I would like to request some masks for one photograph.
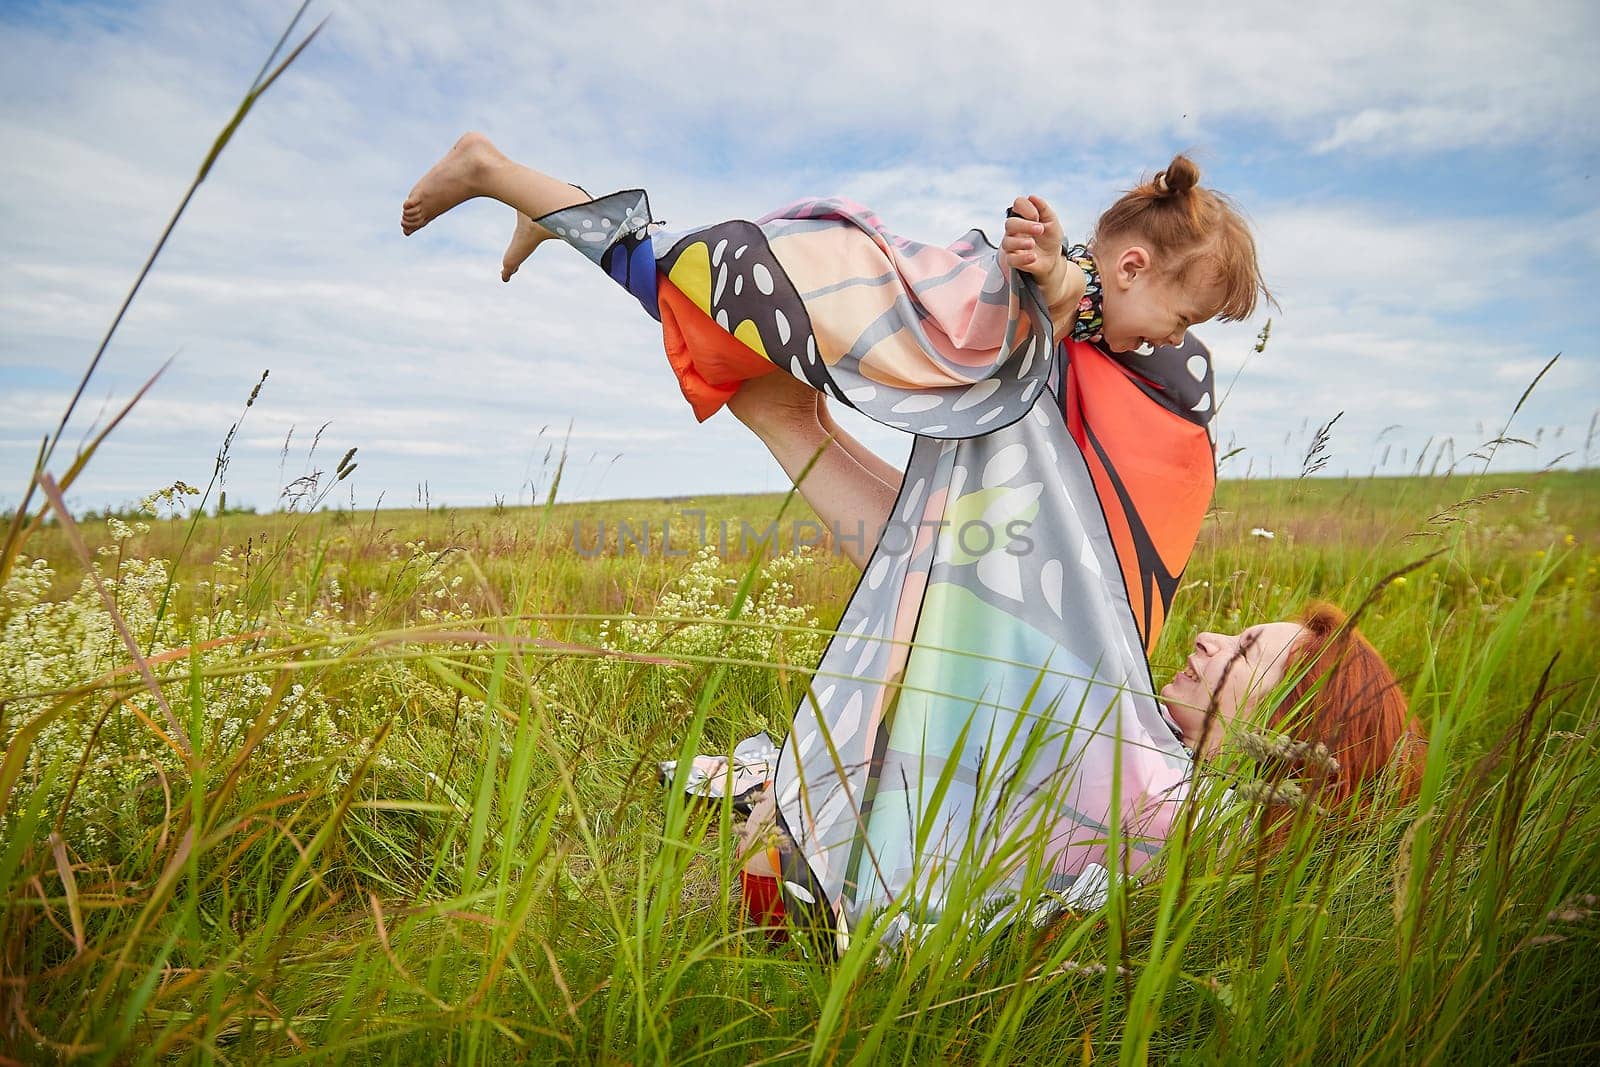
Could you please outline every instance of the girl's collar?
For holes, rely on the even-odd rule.
[[[1087,246],[1079,244],[1067,248],[1064,253],[1067,259],[1081,269],[1085,277],[1085,289],[1070,335],[1070,340],[1097,343],[1103,339],[1103,314],[1102,309],[1103,291],[1098,270],[1091,252]]]

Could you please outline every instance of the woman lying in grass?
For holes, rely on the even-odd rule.
[[[998,248],[976,229],[944,248],[897,236],[869,209],[837,198],[803,201],[756,221],[730,220],[671,235],[660,232],[641,189],[598,197],[509,159],[479,134],[466,134],[416,185],[402,207],[402,229],[410,235],[470,197],[489,196],[517,209],[517,227],[501,268],[505,280],[543,240],[563,240],[609,274],[661,325],[667,355],[687,399],[702,420],[725,405],[761,438],[864,573],[800,705],[775,772],[774,822],[796,846],[784,856],[780,886],[791,914],[846,941],[854,925],[889,910],[906,929],[1035,888],[1066,891],[1088,870],[1135,870],[1161,847],[1194,765],[1157,698],[1147,663],[1211,498],[1215,464],[1207,426],[1214,408],[1210,356],[1187,328],[1210,319],[1247,318],[1265,291],[1249,229],[1227,199],[1198,185],[1199,170],[1183,155],[1109,206],[1086,244],[1067,247],[1061,222],[1041,197],[1017,197]],[[890,467],[831,425],[823,397],[916,436],[905,471]],[[977,872],[1002,873],[979,886]]]
[[[1353,816],[1366,800],[1379,796],[1401,803],[1415,796],[1423,768],[1425,737],[1390,666],[1338,607],[1316,601],[1306,606],[1298,620],[1255,624],[1232,636],[1203,631],[1195,636],[1183,667],[1157,693],[1172,730],[1194,759],[1183,769],[1186,781],[1202,760],[1216,756],[1227,738],[1240,738],[1242,748],[1257,759],[1267,782],[1291,782],[1308,801],[1336,816]],[[730,406],[748,404],[766,417],[749,419],[777,452],[803,455],[834,447],[881,471],[898,473],[834,422],[821,395],[777,375],[750,383]],[[771,795],[756,801],[740,845],[747,857],[742,879],[746,907],[754,920],[782,924],[784,912],[779,874],[792,859],[793,843],[777,825]],[[1061,894],[1081,906],[1095,899],[1107,883],[1098,875]],[[750,768],[734,792],[759,789],[770,768]],[[1166,796],[1175,802],[1187,794],[1175,788]],[[1126,866],[1136,870],[1142,857],[1132,856]],[[1263,739],[1273,733],[1283,735],[1278,744]]]
[[[1299,804],[1338,819],[1355,818],[1371,799],[1408,802],[1420,788],[1426,740],[1388,663],[1336,606],[1315,601],[1305,608],[1299,620],[1260,623],[1231,636],[1203,631],[1195,636],[1185,664],[1158,693],[1175,733],[1194,758],[1181,786],[1173,787],[1158,807],[1171,810],[1188,797],[1193,774],[1229,740],[1258,763],[1259,779],[1269,790],[1258,823],[1267,833],[1277,833],[1294,815],[1293,809],[1273,804],[1294,796]],[[781,872],[794,866],[794,843],[779,825],[770,792],[759,794],[739,843],[744,860],[741,878],[745,908],[753,921],[778,928],[786,924]],[[1059,905],[1089,909],[1102,902],[1110,877],[1097,857],[1075,863],[1077,878],[1057,885]],[[1144,826],[1123,829],[1137,839],[1151,824],[1169,821],[1146,808]],[[1146,857],[1135,851],[1124,856],[1120,869],[1134,874]],[[836,426],[823,434],[854,445]]]

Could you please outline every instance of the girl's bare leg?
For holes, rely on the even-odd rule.
[[[503,259],[502,279],[507,281],[521,263],[543,241],[554,235],[534,222],[536,218],[592,199],[574,186],[510,160],[480,133],[468,132],[414,186],[402,207],[402,230],[408,236],[461,203],[477,197],[489,197],[513,207],[518,213],[517,229]]]
[[[864,568],[891,511],[898,492],[898,480],[891,486],[874,475],[824,429],[818,414],[819,393],[781,371],[745,382],[729,403],[729,410],[761,439],[820,518],[838,538],[839,548],[859,567]]]
[[[551,238],[550,231],[537,224],[527,215],[518,210],[514,232],[503,258],[501,277],[503,282],[508,282],[520,266],[542,241]]]
[[[745,383],[728,405],[737,417],[760,437],[823,521],[840,535],[846,555],[863,568],[888,517],[899,488],[901,473],[837,428],[813,389],[780,371]],[[506,281],[537,246],[554,235],[532,220],[592,199],[577,187],[511,161],[480,133],[467,133],[421,178],[402,205],[402,230],[408,236],[469,198],[490,197],[518,211],[517,228],[503,262],[502,279]]]

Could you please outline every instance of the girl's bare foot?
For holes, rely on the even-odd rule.
[[[484,184],[487,173],[494,165],[506,161],[504,157],[482,133],[470,132],[461,137],[447,154],[436,163],[413,188],[402,206],[402,233],[410,235],[444,213],[468,199],[485,194]]]
[[[501,278],[506,283],[539,244],[554,236],[549,230],[537,224],[527,215],[518,210],[515,231],[504,254]]]

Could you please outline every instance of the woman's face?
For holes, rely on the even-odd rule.
[[[1239,714],[1249,715],[1258,700],[1283,681],[1291,648],[1305,631],[1297,622],[1274,622],[1251,626],[1236,636],[1205,632],[1198,634],[1185,666],[1158,694],[1179,727],[1185,744],[1201,756],[1216,753],[1228,724]],[[1206,719],[1210,708],[1214,708],[1218,719],[1207,730]],[[1205,739],[1204,752],[1198,750],[1203,735]]]

